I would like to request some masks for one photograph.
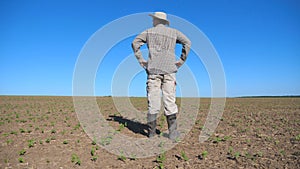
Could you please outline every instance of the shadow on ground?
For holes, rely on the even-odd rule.
[[[114,121],[120,123],[118,124],[122,124],[131,131],[137,134],[141,134],[142,135],[147,136],[147,132],[146,132],[149,128],[150,127],[146,124],[141,123],[137,121],[132,121],[134,120],[127,119],[121,116],[119,116],[111,115],[109,119],[106,120],[110,121]],[[158,130],[155,131],[157,132],[155,133],[160,134],[160,131]]]

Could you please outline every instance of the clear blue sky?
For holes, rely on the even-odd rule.
[[[72,78],[77,58],[83,46],[90,37],[99,29],[110,22],[124,16],[136,13],[157,11],[162,10],[168,13],[182,18],[196,25],[210,40],[216,49],[223,64],[226,77],[227,91],[227,96],[264,95],[300,95],[300,0],[212,0],[208,1],[182,0],[132,0],[128,1],[122,0],[96,1],[30,0],[26,1],[2,0],[0,6],[0,95],[72,95]],[[105,57],[103,66],[100,66],[95,81],[95,95],[111,95],[111,80],[117,65],[126,57],[131,49],[130,43],[132,39],[129,38],[113,48],[110,52],[111,57]],[[193,51],[185,64],[191,67],[197,79],[201,96],[210,96],[210,85],[209,78],[205,69],[202,64],[194,65],[195,55]],[[133,79],[130,89],[130,95],[145,96],[145,73],[140,73]],[[152,22],[150,18],[144,22]]]

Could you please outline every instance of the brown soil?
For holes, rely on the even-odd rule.
[[[40,169],[51,168],[128,168],[188,168],[300,168],[300,98],[235,98],[227,99],[224,113],[216,131],[205,143],[199,143],[198,138],[207,116],[211,100],[202,98],[196,123],[191,131],[175,147],[161,155],[145,158],[130,158],[110,153],[99,145],[93,143],[81,127],[74,109],[72,97],[50,97],[28,96],[0,96],[0,168],[36,168]],[[126,122],[119,114],[113,104],[111,97],[98,97],[97,101],[103,115],[112,127],[126,135],[139,138],[146,137],[144,131],[132,125],[126,125],[120,131],[120,125]],[[145,98],[131,98],[131,102],[141,111],[147,110],[147,103]]]

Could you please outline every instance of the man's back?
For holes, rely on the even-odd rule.
[[[155,27],[151,28],[147,31],[147,38],[146,42],[149,50],[148,68],[147,66],[148,71],[152,73],[153,74],[164,74],[174,72],[177,70],[175,63],[176,62],[175,53],[176,40],[177,36],[176,30],[165,26],[160,24]]]
[[[188,38],[179,31],[175,29],[166,26],[162,24],[159,24],[154,27],[147,30],[140,34],[133,42],[133,46],[140,46],[141,43],[146,43],[149,50],[149,54],[148,58],[147,69],[148,73],[153,74],[168,74],[177,72],[175,52],[176,43],[179,43],[183,45],[183,49],[189,50],[190,44],[191,44]],[[181,58],[182,62],[184,62],[186,58],[186,55],[182,55]]]

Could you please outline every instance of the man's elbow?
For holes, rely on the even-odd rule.
[[[187,46],[191,47],[192,43],[190,40],[187,40],[187,44],[186,42]]]
[[[134,46],[136,46],[134,42],[134,40],[131,44],[132,49],[135,51],[136,51],[136,47]]]

